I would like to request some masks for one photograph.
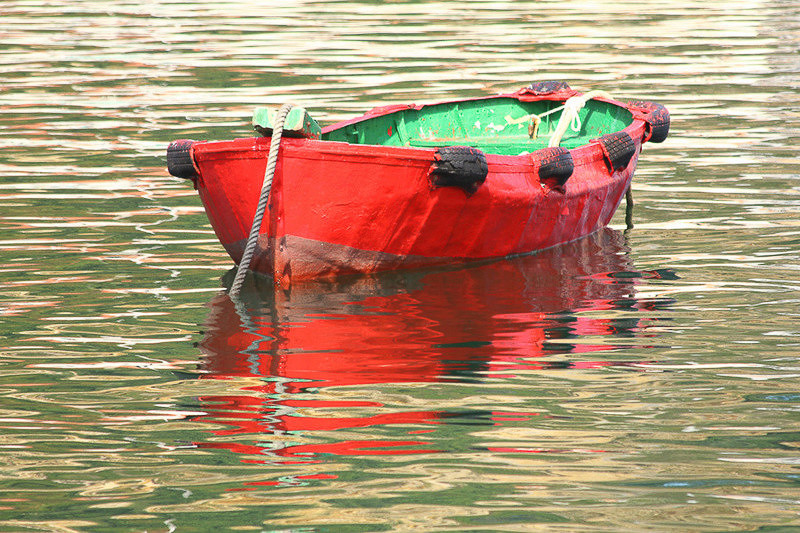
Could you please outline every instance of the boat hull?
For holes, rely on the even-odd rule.
[[[663,108],[636,108],[613,102],[630,111],[634,119],[621,131],[570,149],[543,149],[519,155],[482,154],[486,177],[472,189],[455,186],[442,186],[434,179],[440,154],[435,147],[382,146],[304,138],[282,139],[269,202],[250,269],[272,276],[282,286],[297,280],[505,257],[529,253],[581,238],[607,226],[631,183],[643,142],[655,135],[667,135],[668,115]],[[240,262],[258,202],[271,141],[268,136],[225,141],[189,143],[189,169],[216,235],[235,262]],[[546,172],[553,155],[569,158],[568,179],[552,179]],[[393,112],[396,107],[388,107],[327,129]],[[526,101],[539,97],[522,91],[506,96]],[[617,140],[628,146],[622,158],[614,151]],[[549,99],[568,98],[573,92],[546,95]],[[649,119],[663,112],[666,126]]]
[[[575,168],[566,185],[557,189],[540,183],[533,158],[487,155],[488,173],[484,184],[471,196],[456,187],[432,187],[428,176],[433,160],[433,150],[370,147],[301,139],[284,139],[275,175],[269,209],[261,228],[259,242],[250,269],[273,276],[281,283],[302,279],[510,256],[536,251],[586,236],[608,224],[630,184],[641,143],[625,169],[609,172],[600,150],[573,150]],[[199,173],[197,188],[217,236],[234,261],[240,261],[257,203],[266,165],[270,138],[256,138],[216,143],[195,143],[192,154]]]

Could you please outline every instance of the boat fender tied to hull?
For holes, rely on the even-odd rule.
[[[622,131],[617,132],[605,135],[594,141],[600,144],[606,164],[610,172],[623,170],[627,167],[636,150],[636,144],[628,133]]]
[[[196,179],[198,175],[194,165],[191,153],[192,144],[196,141],[185,139],[181,139],[171,142],[167,149],[167,170],[173,176],[185,179]]]
[[[548,186],[553,189],[561,189],[574,172],[574,161],[572,155],[568,149],[561,147],[551,147],[542,149],[533,153],[534,160],[538,160],[538,176],[541,183]]]
[[[666,107],[658,103],[647,101],[638,100],[627,102],[629,106],[643,113],[643,118],[646,122],[644,141],[648,142],[661,143],[667,138],[670,126],[670,114]]]
[[[475,193],[485,180],[488,173],[488,167],[484,153],[480,150],[469,146],[447,146],[437,148],[434,154],[434,161],[429,171],[429,178],[433,187],[442,187],[453,186],[461,188],[469,195]]]

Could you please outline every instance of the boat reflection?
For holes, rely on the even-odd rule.
[[[202,346],[205,356],[202,365],[208,379],[244,380],[246,384],[230,394],[201,397],[206,414],[197,419],[215,424],[214,441],[197,445],[265,456],[269,461],[293,459],[309,462],[320,454],[353,455],[429,453],[436,450],[417,440],[338,440],[328,432],[394,424],[411,426],[411,434],[424,433],[424,424],[439,424],[454,414],[441,410],[387,410],[379,400],[349,399],[335,387],[511,379],[515,371],[557,368],[583,368],[638,363],[597,359],[597,354],[632,344],[630,338],[643,338],[650,317],[641,311],[662,304],[635,298],[635,287],[645,277],[660,276],[657,272],[639,272],[633,268],[622,233],[606,229],[588,238],[533,255],[481,265],[421,272],[397,272],[378,276],[318,284],[295,285],[290,292],[274,292],[268,279],[251,278],[247,303],[237,306],[223,293],[213,299]],[[486,414],[486,420],[502,419],[511,415],[501,412]],[[238,436],[257,441],[252,445],[230,440]],[[301,442],[310,437],[334,442]]]

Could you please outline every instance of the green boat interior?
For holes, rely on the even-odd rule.
[[[514,98],[500,98],[430,105],[417,109],[409,108],[356,122],[321,134],[323,140],[339,141],[355,144],[418,147],[434,147],[460,145],[475,147],[486,153],[506,155],[520,155],[546,147],[558,124],[564,105],[558,101],[522,102]],[[589,100],[567,128],[559,145],[569,149],[588,143],[592,139],[624,129],[634,119],[629,111],[616,105],[596,100]]]

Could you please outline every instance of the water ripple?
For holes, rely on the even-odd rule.
[[[72,531],[225,529],[492,530],[715,531],[791,527],[797,522],[797,376],[800,233],[798,187],[800,9],[795,2],[597,2],[292,0],[278,5],[244,0],[190,1],[5,0],[0,38],[0,228],[0,523],[3,528]],[[669,106],[673,122],[667,143],[646,147],[633,185],[635,226],[527,258],[478,266],[344,280],[276,294],[262,280],[250,279],[247,306],[237,309],[222,291],[231,261],[218,244],[192,187],[165,174],[165,145],[174,138],[220,139],[247,136],[252,107],[294,101],[326,124],[380,105],[488,95],[544,79],[566,79],[577,89],[603,89],[621,99],[648,98]]]

